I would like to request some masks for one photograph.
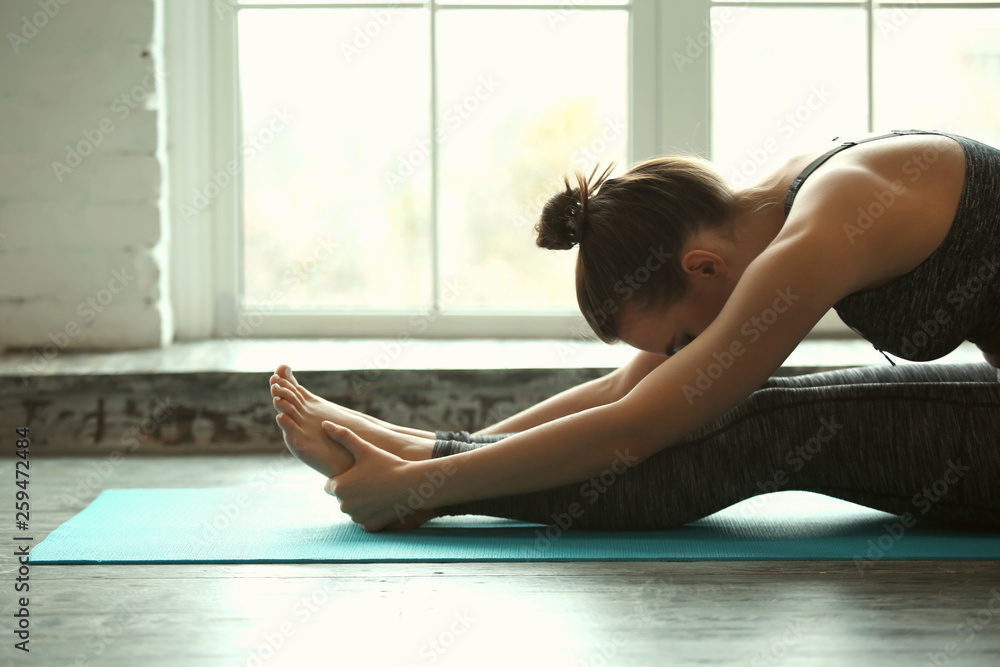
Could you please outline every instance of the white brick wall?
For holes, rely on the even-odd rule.
[[[154,30],[156,19],[154,0],[3,0],[0,4],[0,300],[0,347],[32,347],[52,353],[64,349],[156,347],[170,342],[170,312],[165,261],[166,220],[161,211],[161,179],[166,172],[157,149],[163,80]]]

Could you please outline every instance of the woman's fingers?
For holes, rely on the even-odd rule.
[[[368,532],[376,532],[396,524],[406,528],[405,517],[398,517],[393,509],[396,505],[393,499],[400,493],[396,488],[399,476],[393,472],[403,463],[401,459],[379,449],[348,429],[329,421],[325,421],[320,424],[329,438],[345,447],[355,460],[354,466],[337,476],[328,478],[324,486],[325,493],[337,497],[341,511]]]
[[[387,453],[368,442],[349,429],[329,421],[322,421],[321,426],[328,437],[343,446],[353,455],[356,466],[362,458],[377,457]]]

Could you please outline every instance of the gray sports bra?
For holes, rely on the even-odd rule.
[[[945,356],[965,340],[984,345],[1000,327],[1000,158],[1000,150],[964,137],[943,132],[907,130],[842,144],[810,163],[791,184],[785,202],[786,218],[802,184],[814,170],[834,154],[857,144],[907,134],[936,134],[950,137],[961,145],[966,155],[966,176],[956,214],[949,231],[939,247],[923,262],[908,273],[881,287],[848,295],[833,305],[842,320],[882,352],[913,361],[925,361]],[[874,218],[866,219],[861,210],[858,220],[859,230],[874,222]],[[909,178],[919,179],[920,169],[915,165]],[[868,214],[878,214],[875,206]]]

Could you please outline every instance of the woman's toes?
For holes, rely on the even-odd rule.
[[[289,380],[285,378],[280,378],[277,383],[277,385],[282,387],[291,391],[295,391],[297,389],[296,385]]]
[[[271,393],[273,397],[280,398],[296,405],[300,404],[299,396],[294,392],[286,387],[277,385],[272,388]]]
[[[302,421],[301,414],[295,404],[289,401],[276,396],[273,399],[274,406],[278,411],[287,415],[296,422]]]
[[[276,415],[275,420],[278,425],[283,431],[287,431],[291,430],[295,426],[294,422],[289,415],[282,412],[280,412]]]
[[[292,382],[297,384],[297,381],[296,381],[289,365],[285,364],[280,364],[276,371],[276,374],[283,378],[290,380]]]

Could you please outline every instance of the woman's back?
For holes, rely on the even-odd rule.
[[[776,239],[812,225],[839,224],[849,244],[843,263],[862,262],[864,276],[863,287],[833,304],[841,318],[878,348],[910,360],[927,360],[942,357],[967,339],[984,347],[1000,328],[1000,281],[994,281],[998,259],[994,252],[1000,241],[1000,151],[957,135],[902,133],[844,147],[830,156],[826,150],[797,156],[776,176],[789,184],[787,228]],[[831,201],[841,213],[839,217],[828,215]]]

